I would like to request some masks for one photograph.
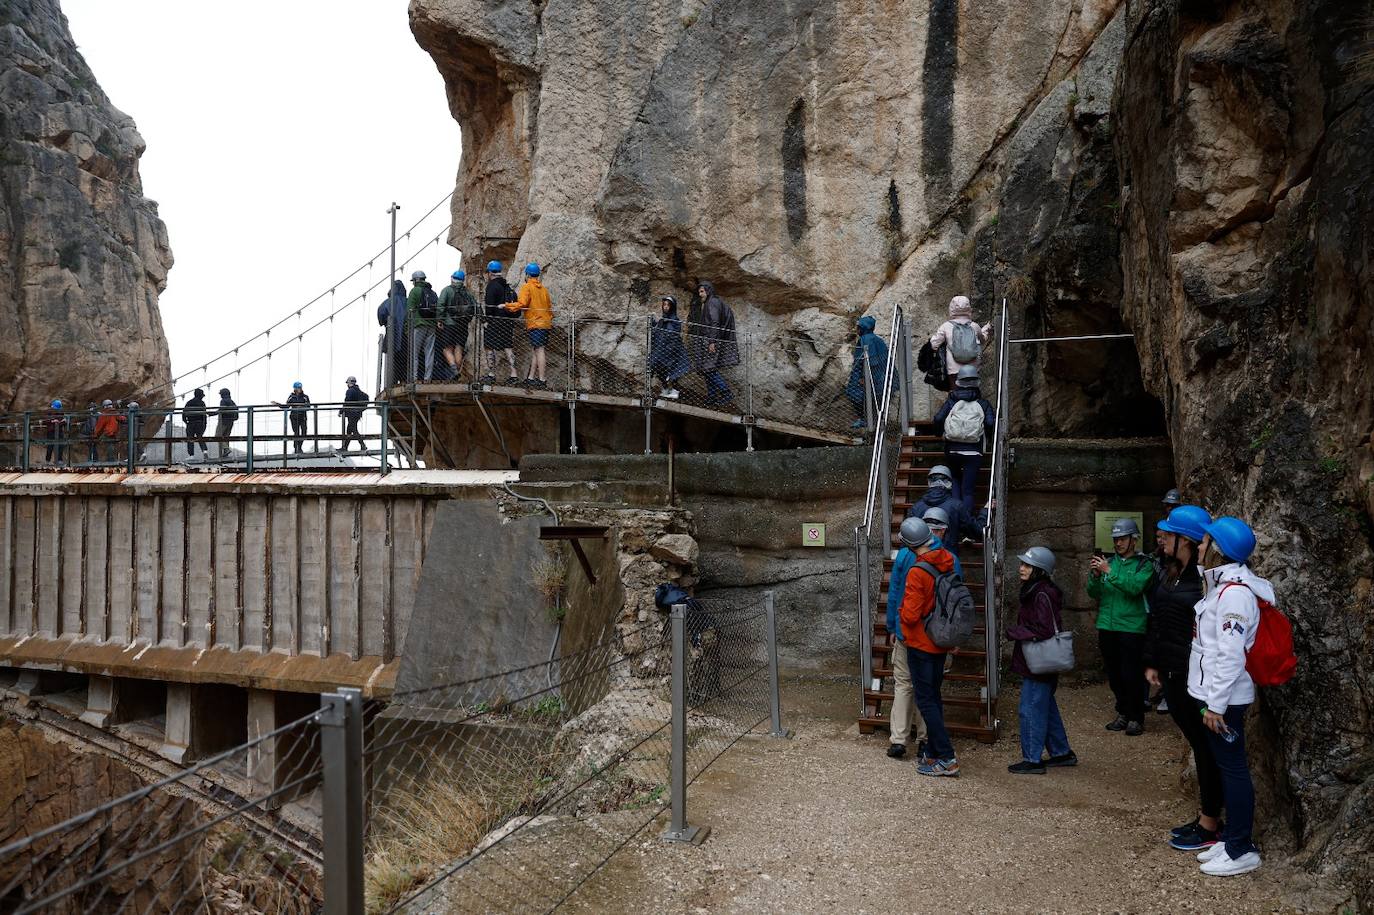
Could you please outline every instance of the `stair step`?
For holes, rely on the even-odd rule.
[[[986,651],[983,649],[978,649],[970,647],[961,647],[958,651],[957,658],[978,660],[981,661],[986,658]],[[891,654],[892,646],[885,643],[874,642],[871,646],[873,654],[887,656]]]
[[[980,684],[986,683],[986,675],[982,672],[958,672],[952,671],[945,674],[943,678],[945,681],[964,682],[970,682]],[[891,677],[893,671],[889,668],[873,668],[874,677]]]
[[[960,708],[983,709],[986,700],[976,696],[941,696],[943,706],[954,708]],[[865,699],[891,703],[894,695],[889,691],[864,690]]]
[[[972,738],[981,743],[991,743],[995,741],[998,735],[997,728],[981,724],[976,725],[960,722],[946,721],[946,730],[953,736]],[[890,727],[887,715],[867,715],[859,718],[860,734],[869,734],[879,729],[886,730]]]

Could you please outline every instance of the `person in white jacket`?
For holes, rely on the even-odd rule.
[[[980,327],[974,322],[972,304],[967,296],[957,295],[951,299],[948,312],[950,320],[944,321],[930,339],[931,346],[937,350],[942,345],[946,346],[946,373],[949,377],[948,391],[954,389],[960,367],[967,364],[978,368],[982,349],[992,339],[992,326],[990,322]]]
[[[1198,855],[1203,874],[1232,877],[1258,869],[1262,861],[1253,840],[1254,791],[1246,754],[1244,727],[1246,712],[1256,696],[1255,686],[1246,669],[1246,655],[1254,644],[1260,616],[1257,598],[1274,603],[1274,590],[1268,581],[1254,574],[1246,564],[1255,547],[1255,534],[1242,520],[1232,517],[1219,517],[1206,527],[1202,550],[1211,566],[1204,571],[1204,597],[1195,606],[1195,622],[1189,662],[1188,695],[1199,702],[1198,713],[1203,716],[1215,762],[1221,774],[1226,822],[1219,841]]]

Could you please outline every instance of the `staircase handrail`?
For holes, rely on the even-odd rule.
[[[986,707],[989,727],[996,727],[996,722],[992,720],[1000,679],[1000,626],[998,622],[999,599],[1005,544],[1005,500],[1007,452],[1006,437],[1010,422],[1007,412],[1009,404],[1008,384],[1010,332],[1007,323],[1007,302],[1002,298],[997,338],[997,388],[989,486],[990,504],[983,531],[984,590],[986,623],[985,640]]]

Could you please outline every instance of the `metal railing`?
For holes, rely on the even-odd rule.
[[[365,701],[356,688],[323,694],[319,711],[159,781],[0,848],[0,896],[23,914],[64,902],[74,910],[323,912],[333,915],[402,911],[544,912],[558,907],[631,840],[667,811],[665,841],[699,842],[709,830],[688,823],[689,786],[746,734],[783,736],[773,593],[761,599],[742,603],[693,599],[659,620],[611,631],[587,647],[541,664],[405,691],[382,701]]]
[[[821,338],[799,334],[729,331],[683,322],[666,322],[651,315],[626,320],[579,316],[575,311],[556,314],[549,329],[529,329],[523,317],[479,314],[433,329],[416,326],[416,317],[409,316],[400,334],[397,384],[403,387],[427,382],[456,385],[465,393],[512,393],[509,388],[551,392],[575,414],[576,404],[609,404],[645,411],[645,452],[653,451],[652,414],[657,411],[701,416],[743,427],[751,451],[756,428],[855,444],[864,438],[863,407],[847,393],[855,343],[853,337]],[[542,350],[542,378],[535,360],[536,349]]]
[[[857,608],[861,680],[859,694],[861,716],[865,707],[865,692],[873,683],[872,650],[872,602],[874,593],[870,561],[875,515],[881,510],[880,545],[885,555],[890,552],[891,478],[888,455],[893,428],[891,415],[894,381],[899,391],[900,416],[895,428],[896,440],[900,441],[911,423],[914,401],[911,386],[911,345],[904,314],[899,305],[893,312],[889,335],[892,342],[881,381],[875,384],[871,371],[866,368],[864,374],[869,425],[874,431],[862,519],[854,531],[858,600]]]
[[[985,663],[986,667],[985,714],[990,727],[995,727],[995,705],[1000,689],[1000,603],[1006,536],[1006,482],[1008,459],[1007,435],[1010,425],[1008,372],[1010,347],[1007,302],[1002,298],[998,338],[995,418],[992,445],[988,516],[983,531],[983,561],[985,608]]]

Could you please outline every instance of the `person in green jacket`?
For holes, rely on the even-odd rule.
[[[1105,727],[1112,731],[1123,731],[1130,736],[1142,735],[1146,695],[1142,654],[1145,639],[1147,607],[1145,596],[1155,576],[1153,564],[1148,557],[1138,552],[1140,532],[1134,519],[1117,519],[1111,530],[1115,554],[1109,558],[1100,554],[1093,556],[1087,587],[1088,595],[1099,602],[1097,624],[1099,643],[1111,688],[1115,698],[1116,718]]]
[[[476,300],[466,285],[466,271],[458,270],[451,275],[451,283],[439,293],[437,331],[438,344],[446,361],[450,367],[454,380],[460,376],[471,321],[477,310]]]
[[[436,345],[436,330],[438,298],[424,272],[418,270],[412,273],[412,287],[407,298],[407,318],[412,350],[409,357],[410,368],[420,367],[416,375],[417,380],[432,380]]]

